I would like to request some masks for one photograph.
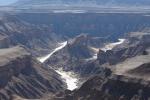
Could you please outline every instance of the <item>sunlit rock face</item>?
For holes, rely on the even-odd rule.
[[[65,81],[67,85],[67,89],[72,91],[77,88],[78,88],[78,85],[77,85],[79,81],[79,80],[76,74],[75,73],[70,71],[71,72],[66,72],[60,69],[59,69],[55,71],[57,72],[57,73],[61,75],[61,76],[64,81],[64,83]]]

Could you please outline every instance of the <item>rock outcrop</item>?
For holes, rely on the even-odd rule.
[[[62,68],[66,70],[73,70],[75,66],[76,66],[82,62],[85,61],[83,60],[91,57],[92,57],[93,51],[88,47],[87,42],[88,44],[88,39],[87,35],[80,35],[75,38],[69,41],[68,42],[67,46],[58,52],[57,52],[53,55],[52,56],[47,62],[47,64],[51,65],[53,68],[57,67]]]
[[[148,100],[150,97],[150,93],[149,95],[150,90],[149,83],[150,83],[149,81],[145,81],[140,79],[126,77],[122,76],[114,75],[113,76],[106,78],[106,77],[104,78],[100,76],[95,76],[86,81],[80,88],[80,89],[75,90],[71,92],[66,92],[59,95],[54,96],[52,100],[76,100],[80,99],[81,100],[106,100],[104,99],[111,100]]]
[[[20,46],[16,46],[16,47],[1,49],[0,50],[0,93],[0,100],[9,100],[13,99],[13,96],[16,95],[24,98],[31,99],[38,99],[42,97],[47,93],[54,93],[60,90],[64,90],[63,89],[65,86],[60,77],[55,71],[40,63],[33,58],[32,57],[30,53],[22,47]]]
[[[35,13],[31,11],[30,13],[9,13],[5,14],[1,12],[0,19],[0,34],[1,34],[9,38],[11,46],[12,45],[20,44],[24,45],[29,48],[32,52],[32,54],[37,55],[37,56],[46,54],[50,52],[53,48],[57,47],[57,43],[65,39],[71,38],[82,33],[87,33],[91,35],[92,36],[108,38],[111,40],[115,40],[117,39],[125,33],[131,32],[134,31],[140,31],[150,26],[149,16],[145,16],[145,14],[116,14],[104,13],[99,14],[97,13],[89,14],[91,13],[79,14],[68,14],[50,13],[52,14],[46,13]],[[93,42],[93,45],[97,45],[100,46],[95,42]],[[100,43],[102,39],[98,40],[96,40]],[[116,34],[111,34],[114,33]]]
[[[128,58],[130,58],[140,55],[147,55],[148,53],[147,51],[150,46],[150,33],[134,32],[130,33],[129,33],[124,43],[120,45],[117,46],[111,50],[109,50],[105,52],[101,50],[99,51],[98,55],[98,59],[100,64],[109,63],[110,65],[114,65],[120,62],[122,62]]]
[[[150,47],[149,42],[150,44],[149,37],[150,37],[149,33],[142,33],[136,32],[138,33],[130,33],[129,37],[126,40],[123,44],[119,45],[111,50],[109,50],[105,52],[101,50],[99,52],[98,58],[96,61],[90,62],[86,65],[82,67],[81,65],[80,68],[84,69],[88,68],[91,71],[97,68],[91,75],[97,75],[93,77],[92,77],[85,82],[80,88],[75,90],[71,92],[66,93],[66,92],[62,93],[62,95],[54,97],[53,96],[54,100],[79,100],[77,99],[84,100],[106,100],[104,99],[111,100],[148,100],[150,97],[150,93],[149,95],[150,89],[149,85],[150,83],[149,75],[150,51]],[[83,70],[88,73],[88,70]],[[94,66],[97,65],[97,67]]]
[[[58,40],[57,36],[61,33],[67,38],[72,37],[74,32],[78,34],[82,33],[80,32],[90,33],[88,32],[95,33],[94,35],[103,36],[105,35],[108,40],[111,36],[117,38],[119,34],[126,32],[133,31],[138,29],[142,29],[149,26],[149,18],[139,14],[140,15],[117,14],[104,14],[100,15],[96,14],[85,14],[81,15],[79,14],[75,15],[71,14],[71,16],[61,14],[61,16],[56,18],[57,14],[51,15],[44,14],[44,17],[39,14],[27,14],[24,13],[20,14],[4,15],[0,21],[0,65],[0,99],[4,100],[8,100],[15,95],[19,97],[30,99],[40,98],[46,95],[44,94],[54,93],[60,90],[63,90],[64,84],[61,80],[59,76],[55,71],[50,68],[46,68],[46,65],[42,65],[33,58],[32,59],[31,54],[21,47],[17,47],[7,48],[17,44],[21,44],[27,47],[31,51],[33,55],[38,55],[37,52],[44,53],[48,51],[56,46],[54,42]],[[136,32],[129,35],[124,43],[112,49],[105,52],[100,50],[98,54],[98,58],[93,60],[89,60],[89,58],[92,58],[94,53],[90,46],[96,43],[92,43],[88,40],[92,38],[90,38],[86,35],[81,35],[72,40],[68,42],[67,46],[58,52],[55,53],[50,59],[45,62],[55,69],[62,68],[67,71],[73,71],[79,74],[84,80],[89,78],[89,77],[97,75],[97,76],[90,79],[86,82],[79,89],[72,91],[67,91],[56,94],[57,98],[56,99],[63,99],[74,100],[72,99],[91,100],[103,99],[114,100],[131,99],[135,100],[136,98],[141,99],[146,98],[146,100],[149,98],[149,77],[149,61],[150,33],[142,33]],[[92,21],[88,21],[94,17],[94,25]],[[119,33],[112,36],[110,33]],[[73,20],[72,20],[74,16],[78,18]],[[60,21],[60,17],[64,19]],[[39,18],[43,18],[42,22]],[[145,20],[137,20],[139,18]],[[105,27],[105,31],[101,30]],[[84,16],[86,18],[82,21]],[[123,21],[118,20],[118,19],[125,20]],[[58,19],[58,22],[54,21]],[[108,19],[108,15],[110,15]],[[68,16],[66,20],[66,16]],[[112,18],[110,21],[110,17]],[[97,23],[101,22],[101,24]]]

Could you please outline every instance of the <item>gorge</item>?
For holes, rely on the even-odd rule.
[[[60,68],[58,69],[54,69],[57,73],[61,75],[61,76],[65,81],[67,85],[67,89],[72,90],[76,89],[77,87],[78,89],[77,83],[78,85],[79,80],[75,74],[74,72],[68,72],[64,71]],[[59,50],[63,49],[67,44],[67,41],[57,44],[60,45],[56,48],[49,54],[43,57],[38,57],[37,59],[42,63],[43,63],[51,57],[54,53],[59,52]],[[107,44],[103,47],[101,47],[101,50],[108,51],[106,50],[111,50],[112,49],[116,46],[123,43],[125,40],[126,39],[118,39],[119,41],[118,42],[110,43]],[[93,57],[97,59],[97,55],[96,57]],[[96,55],[98,54],[94,54],[94,56]]]
[[[101,1],[79,0],[75,1],[71,0],[50,0],[52,1],[44,0],[19,0],[15,3],[7,6],[0,6],[0,100],[75,100],[150,100],[150,78],[149,80],[150,72],[150,12],[148,6],[150,2],[146,0],[137,0],[133,3],[133,1],[121,1],[117,0]]]

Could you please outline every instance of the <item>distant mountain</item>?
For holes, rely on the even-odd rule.
[[[149,6],[150,4],[150,0],[19,0],[14,4],[17,5],[21,5],[26,6],[37,5],[35,6],[40,5],[61,5],[76,6],[97,6],[95,5],[100,6],[100,5],[103,6]]]

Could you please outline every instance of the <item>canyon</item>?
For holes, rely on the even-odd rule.
[[[150,40],[149,39],[150,33],[146,33],[134,32],[129,34],[129,35],[123,43],[115,47],[111,50],[103,51],[101,49],[98,55],[97,61],[90,62],[82,64],[80,61],[80,69],[76,70],[76,68],[71,70],[77,72],[84,80],[87,76],[91,75],[91,79],[90,77],[86,82],[85,81],[81,87],[71,92],[65,92],[60,94],[56,94],[56,96],[54,96],[54,100],[79,100],[77,99],[86,100],[100,100],[98,99],[105,100],[105,99],[112,100],[142,100],[148,100],[150,96],[149,93],[149,60],[150,62],[149,51],[149,44]],[[70,65],[66,68],[71,69],[67,68],[73,65]]]
[[[6,7],[8,6],[1,7],[4,11],[0,10],[0,84],[0,100],[35,100],[33,99],[42,100],[149,100],[150,96],[150,89],[149,85],[150,81],[149,75],[150,59],[150,18],[148,8],[145,8],[150,2],[145,0],[145,4],[137,2],[134,6],[141,4],[138,11],[137,9],[117,8],[111,9],[106,8],[100,9],[96,6],[92,7],[74,7],[79,2],[76,1],[73,6],[71,1],[64,1],[63,4],[69,4],[73,7],[62,7],[63,9],[45,6],[45,4],[51,2],[46,0],[44,2],[39,0],[35,1],[27,0],[28,1],[20,0],[12,6]],[[114,4],[111,1],[110,5],[119,5],[129,6],[130,1],[123,2],[114,0]],[[99,1],[94,0],[93,4],[100,5]],[[36,6],[39,2],[43,2],[41,5]],[[21,4],[22,8],[17,5],[17,4]],[[81,6],[83,1],[80,0]],[[59,4],[62,0],[58,0]],[[109,5],[103,1],[104,4]],[[144,9],[140,9],[141,6]]]
[[[78,85],[77,84],[79,83],[79,79],[78,79],[77,75],[74,75],[76,74],[70,71],[68,72],[63,71],[63,69],[58,68],[60,69],[55,69],[56,72],[61,75],[64,80],[65,78],[65,81],[67,85],[67,89],[72,90],[76,89],[77,87],[78,89]],[[66,45],[67,47],[67,41],[65,42],[60,43],[59,42],[60,46],[56,48],[49,54],[43,57],[38,57],[37,59],[42,63],[43,63],[47,60],[50,59],[51,56],[56,53],[60,51],[59,50],[63,49],[63,47],[64,49]],[[118,45],[123,43],[124,41],[124,39],[119,39],[119,42],[111,43],[108,44],[101,48],[101,49],[105,51],[113,49],[114,47]],[[97,54],[95,54],[93,55],[94,57],[94,59],[97,59]],[[93,56],[92,58],[88,58],[91,60],[93,59]],[[96,55],[96,58],[95,56]]]

